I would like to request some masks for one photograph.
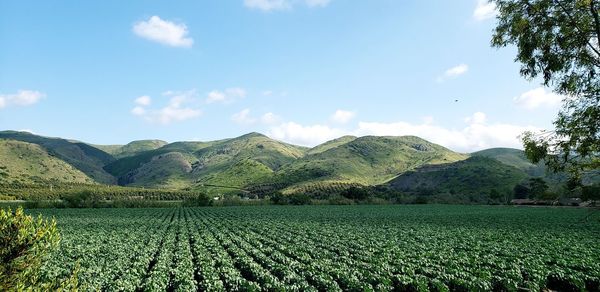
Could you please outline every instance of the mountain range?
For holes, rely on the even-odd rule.
[[[0,183],[41,184],[49,182],[100,184],[171,189],[199,190],[211,193],[280,191],[285,194],[300,193],[312,193],[316,190],[338,190],[353,186],[388,186],[394,189],[408,192],[426,189],[466,193],[488,192],[492,189],[510,191],[514,185],[531,177],[545,177],[551,182],[559,181],[560,177],[546,175],[545,166],[529,163],[521,150],[506,148],[494,148],[468,154],[455,152],[415,136],[367,136],[361,137],[345,136],[311,148],[293,145],[272,139],[259,133],[251,133],[235,138],[204,142],[179,142],[169,143],[159,140],[146,140],[134,141],[125,145],[94,145],[67,139],[46,137],[18,131],[0,131]]]

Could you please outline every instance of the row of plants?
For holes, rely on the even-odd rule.
[[[79,282],[85,289],[100,290],[240,291],[428,291],[480,291],[484,290],[515,291],[521,289],[536,291],[547,289],[566,291],[598,290],[600,282],[600,246],[597,239],[600,234],[600,222],[593,216],[591,221],[586,210],[572,209],[521,208],[480,206],[360,206],[267,206],[261,207],[138,209],[93,209],[39,210],[47,216],[55,216],[63,238],[60,247],[43,267],[41,275],[46,278],[67,279],[77,263],[79,267]]]

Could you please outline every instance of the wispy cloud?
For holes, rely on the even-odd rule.
[[[560,95],[554,93],[550,91],[546,91],[542,86],[537,88],[533,89],[526,92],[517,97],[514,98],[514,102],[517,106],[525,109],[532,110],[542,107],[553,108],[559,106],[564,97]]]
[[[246,108],[239,112],[232,115],[231,119],[236,123],[242,125],[251,125],[255,123],[256,119],[250,116],[250,109]]]
[[[137,105],[130,111],[133,115],[138,116],[149,122],[165,125],[198,117],[202,115],[202,110],[195,105],[199,103],[195,89],[190,91],[180,92],[172,92],[170,91],[163,94],[163,96],[169,97],[169,101],[164,107],[156,109],[149,109],[148,106],[152,99],[148,96],[137,97],[133,102]]]
[[[284,141],[300,145],[309,146],[314,146],[329,140],[331,140],[344,135],[348,132],[344,130],[335,128],[324,125],[317,124],[313,125],[303,125],[293,122],[285,122],[278,125],[270,127],[266,134],[273,138]]]
[[[145,96],[141,96],[135,99],[135,103],[141,106],[147,106],[151,104],[151,98],[149,96],[143,95]]]
[[[316,7],[324,7],[328,5],[331,0],[244,0],[244,5],[249,8],[264,11],[266,12],[288,10],[292,9],[295,4],[301,3],[311,8]]]
[[[497,11],[495,2],[492,2],[488,0],[478,0],[477,5],[473,13],[473,18],[478,21],[483,21],[494,17],[497,15]]]
[[[238,99],[246,97],[246,91],[241,88],[228,88],[223,91],[215,90],[209,92],[206,99],[206,103],[225,103],[223,104],[231,103]]]
[[[253,125],[257,123],[260,123],[264,125],[274,125],[280,122],[281,118],[273,113],[269,112],[265,113],[259,117],[255,117],[251,114],[251,110],[248,108],[246,108],[236,113],[231,116],[231,120],[237,124],[246,126]]]
[[[356,113],[351,111],[343,110],[339,109],[335,111],[335,112],[330,118],[330,120],[336,123],[341,124],[345,124],[352,120],[356,115]]]
[[[442,82],[448,79],[455,78],[464,74],[468,72],[469,68],[470,67],[466,64],[460,64],[446,70],[443,74],[443,75],[439,76],[437,79],[438,82]]]
[[[263,114],[260,119],[263,124],[269,125],[273,125],[278,123],[281,121],[281,117],[271,112],[266,112],[268,113]]]
[[[16,94],[0,94],[0,109],[7,107],[14,106],[29,106],[34,104],[38,102],[45,97],[44,93],[38,91],[26,90],[19,90]]]
[[[186,25],[182,23],[176,23],[164,20],[157,16],[151,16],[148,20],[135,23],[132,29],[135,34],[143,38],[170,46],[188,48],[192,46],[194,42],[193,38],[188,37],[188,30]]]

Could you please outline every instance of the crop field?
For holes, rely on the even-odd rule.
[[[77,266],[79,282],[85,290],[256,291],[428,291],[512,291],[521,288],[537,291],[546,288],[554,290],[597,290],[600,282],[600,225],[597,215],[588,218],[589,210],[562,208],[531,208],[476,206],[337,206],[190,208],[152,209],[59,209],[30,211],[56,217],[62,237],[59,250],[52,255],[43,268],[41,278],[67,278]]]

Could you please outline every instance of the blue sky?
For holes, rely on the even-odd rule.
[[[549,128],[560,104],[560,97],[541,87],[537,81],[528,82],[519,76],[519,66],[513,62],[515,48],[494,49],[488,46],[494,25],[494,7],[481,0],[397,1],[287,0],[165,1],[55,1],[0,0],[0,129],[26,130],[42,135],[66,137],[99,144],[123,144],[132,140],[154,138],[168,141],[220,139],[257,131],[283,141],[311,146],[342,135],[417,135],[455,150],[466,152],[497,146],[521,147],[517,137],[523,130]]]

